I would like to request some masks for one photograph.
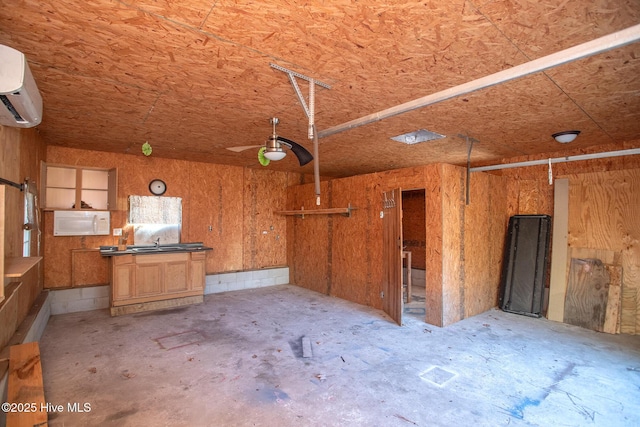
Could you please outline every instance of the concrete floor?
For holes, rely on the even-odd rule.
[[[613,336],[549,321],[492,310],[443,329],[426,324],[414,315],[406,316],[406,325],[398,327],[379,311],[289,285],[205,296],[205,304],[113,318],[105,310],[52,316],[41,341],[46,401],[65,406],[64,412],[50,415],[50,426],[439,426],[640,426],[640,336]],[[90,404],[90,412],[68,412],[67,403]]]

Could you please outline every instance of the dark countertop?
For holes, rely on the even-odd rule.
[[[100,252],[102,256],[116,256],[132,254],[133,255],[142,255],[167,253],[188,252],[197,252],[214,250],[213,248],[204,246],[202,242],[196,242],[192,243],[184,243],[152,245],[135,245],[127,246],[127,250],[118,250],[118,246],[100,246]]]

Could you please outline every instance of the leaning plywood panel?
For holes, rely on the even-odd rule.
[[[566,293],[567,277],[567,262],[568,216],[569,192],[569,184],[568,179],[556,179],[554,189],[554,214],[552,243],[551,254],[551,262],[547,318],[554,321],[562,322],[564,315],[564,302]]]
[[[39,346],[37,342],[29,342],[29,343],[11,346],[9,353],[9,371],[7,397],[8,405],[15,404],[25,406],[25,410],[7,411],[7,426],[47,426],[47,415],[44,391],[42,369]]]
[[[638,333],[640,329],[640,322],[638,318],[638,302],[636,296],[640,288],[640,224],[638,220],[638,210],[640,206],[640,169],[569,175],[569,246],[576,247],[607,250],[620,253],[620,263],[623,273],[622,280],[621,333]]]
[[[622,268],[618,265],[614,265],[606,264],[605,267],[609,276],[609,288],[603,332],[614,334],[620,333],[620,313],[621,295],[622,273]]]
[[[580,326],[589,329],[602,332],[604,328],[610,279],[608,271],[600,259],[589,259],[571,258],[569,276],[564,313],[564,323]]]
[[[638,298],[638,293],[636,289],[623,286],[622,290],[620,322],[620,333],[635,334],[638,330],[636,327],[637,318],[639,310],[637,310],[638,304],[640,302],[640,298]]]

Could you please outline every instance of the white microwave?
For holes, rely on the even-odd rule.
[[[110,235],[110,211],[54,211],[54,236],[72,236],[95,235]]]

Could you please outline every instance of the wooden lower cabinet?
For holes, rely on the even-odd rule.
[[[114,312],[113,307],[190,297],[203,296],[205,280],[205,262],[206,254],[202,252],[175,252],[162,254],[129,255],[115,256],[111,258],[111,297],[112,315]]]

